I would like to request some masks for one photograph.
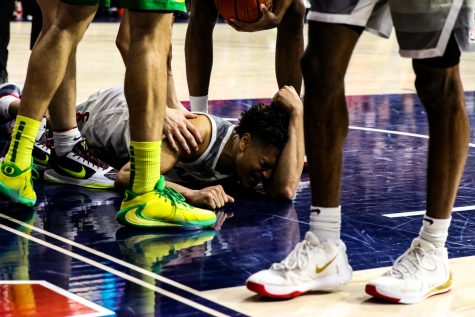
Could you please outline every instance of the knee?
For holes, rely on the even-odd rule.
[[[293,20],[303,24],[306,12],[306,8],[303,0],[293,0],[291,4],[287,10],[286,15],[287,15]]]
[[[432,107],[438,104],[458,104],[455,103],[446,102],[454,97],[454,96],[463,94],[463,90],[460,79],[458,70],[458,66],[447,68],[438,68],[430,67],[413,62],[413,67],[416,76],[415,87],[418,95],[425,107]]]
[[[283,17],[278,28],[279,32],[285,31],[283,32],[288,32],[295,35],[299,34],[303,31],[304,21],[306,10],[303,0],[294,0],[288,8]]]
[[[116,46],[118,49],[122,57],[127,56],[128,51],[129,47],[129,39],[125,39],[121,36],[118,35],[115,42]]]
[[[314,46],[309,45],[305,51],[301,60],[301,67],[307,92],[311,92],[316,94],[323,99],[327,99],[332,98],[344,92],[344,81],[345,71],[342,67],[339,62],[331,58],[324,58],[319,55],[319,48]]]
[[[192,1],[191,10],[189,14],[188,30],[196,33],[200,35],[203,32],[212,34],[211,33],[213,30],[217,20],[218,16],[218,12],[213,2],[208,0],[199,0],[195,1]]]

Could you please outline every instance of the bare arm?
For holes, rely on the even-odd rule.
[[[166,181],[166,185],[174,189],[185,197],[186,202],[194,206],[214,209],[223,207],[225,204],[234,202],[234,198],[226,194],[221,185],[211,186],[196,190],[168,181]],[[117,176],[115,183],[116,189],[123,191],[127,187],[130,176],[130,162],[122,167]]]
[[[234,198],[226,194],[222,186],[220,185],[211,186],[200,189],[194,190],[178,184],[166,180],[166,185],[173,188],[185,197],[186,202],[194,206],[198,207],[202,207],[214,209],[223,207],[225,204],[234,202]]]
[[[289,111],[290,116],[288,132],[289,138],[280,155],[279,159],[271,177],[268,181],[263,182],[265,190],[273,197],[287,199],[292,199],[295,194],[296,188],[299,183],[304,161],[304,151],[303,112],[303,103],[293,87],[289,86],[283,86],[274,97],[274,101]]]

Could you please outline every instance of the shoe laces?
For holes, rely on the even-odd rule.
[[[54,147],[54,140],[53,138],[48,136],[49,132],[47,131],[45,131],[42,135],[39,140],[35,142],[35,145],[42,148],[51,149]]]
[[[297,269],[301,270],[306,268],[310,262],[310,258],[312,253],[317,252],[321,249],[321,244],[315,245],[305,239],[298,243],[293,250],[284,260],[279,263],[275,263],[272,265],[272,269],[277,270],[285,270],[289,271],[292,270]]]
[[[109,165],[104,162],[96,157],[97,156],[97,152],[92,150],[88,147],[86,139],[82,138],[75,146],[75,148],[79,146],[79,150],[74,151],[74,148],[73,150],[73,154],[74,154],[83,161],[86,165],[94,167],[97,167],[104,170],[110,167],[109,166]]]
[[[422,269],[428,271],[433,272],[437,270],[437,265],[435,260],[431,253],[425,250],[421,246],[417,245],[412,247],[397,259],[394,264],[392,268],[388,272],[391,276],[399,278],[410,277],[414,276]]]
[[[165,180],[163,176],[164,175],[161,175],[159,181],[158,181],[154,190],[161,196],[165,197],[166,200],[170,200],[171,201],[173,205],[182,205],[189,209],[190,205],[185,202],[185,197],[173,188],[168,186],[165,186]]]

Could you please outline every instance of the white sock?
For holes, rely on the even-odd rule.
[[[451,218],[445,219],[440,219],[432,218],[424,214],[423,220],[423,224],[420,230],[419,237],[424,240],[431,243],[436,247],[444,247],[448,236],[448,230],[451,222]]]
[[[38,133],[35,140],[38,141],[40,140],[46,131],[46,118],[43,118],[41,121],[40,127],[38,131]]]
[[[194,112],[199,112],[208,113],[208,97],[207,95],[205,96],[190,96],[190,103],[191,111]]]
[[[70,130],[63,132],[53,132],[54,146],[55,151],[58,156],[63,156],[72,151],[74,145],[82,139],[79,129],[77,127]]]
[[[13,101],[20,100],[16,96],[8,95],[1,98],[0,99],[0,119],[4,119],[2,120],[7,121],[14,119],[9,115],[9,109],[10,105]]]
[[[328,240],[340,240],[341,222],[341,206],[331,208],[311,206],[310,209],[311,212],[310,217],[310,231],[318,237],[321,242]]]

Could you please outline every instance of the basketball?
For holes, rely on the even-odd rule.
[[[216,7],[221,15],[227,20],[234,19],[238,21],[248,23],[255,22],[262,17],[262,13],[260,9],[260,5],[263,4],[269,9],[272,5],[272,0],[215,0]]]

